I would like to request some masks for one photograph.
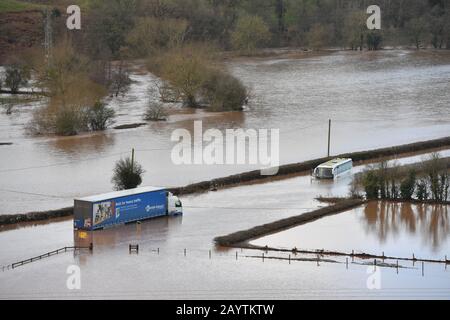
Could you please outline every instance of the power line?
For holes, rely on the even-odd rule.
[[[77,160],[67,162],[57,163],[45,165],[37,166],[33,166],[20,168],[10,169],[6,169],[0,170],[0,173],[14,172],[30,170],[35,169],[40,169],[49,168],[68,165],[75,164],[82,162],[93,161],[101,159],[105,159],[123,155],[128,154],[129,154],[129,151],[125,152],[121,152],[103,156],[101,157],[90,158]],[[146,149],[138,150],[136,151],[142,152],[165,151],[169,151],[173,149],[165,148],[155,148],[153,149]]]
[[[61,199],[74,199],[71,197],[63,197],[54,195],[38,193],[34,193],[30,192],[20,191],[5,189],[0,189],[0,191],[5,192],[20,194],[36,196],[43,197]]]

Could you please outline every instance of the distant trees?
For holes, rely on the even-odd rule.
[[[416,48],[417,49],[421,49],[420,48],[423,44],[426,36],[427,30],[427,25],[426,21],[424,17],[418,17],[416,18],[412,18],[406,25],[406,31],[408,34],[409,38],[414,44]]]
[[[329,44],[329,30],[327,30],[326,26],[325,26],[321,24],[314,24],[308,34],[308,42],[310,47],[317,50],[321,49],[325,47]]]
[[[379,31],[370,31],[372,32],[368,32],[366,37],[367,39],[367,47],[369,51],[372,51],[379,50],[381,46],[381,44],[383,40],[382,33]]]
[[[138,19],[134,28],[130,32],[127,37],[127,42],[129,45],[134,56],[145,57],[162,49],[168,49],[179,46],[184,42],[188,29],[188,21],[181,19],[173,19],[169,18],[165,19],[159,19],[152,17],[146,17]]]
[[[357,11],[351,13],[345,17],[344,23],[345,45],[350,47],[352,51],[353,50],[359,50],[357,49],[363,50],[364,43],[364,39],[367,32],[367,28],[366,23],[367,17],[365,13]]]
[[[246,54],[254,54],[259,48],[279,46],[295,46],[315,48],[322,48],[334,46],[361,50],[365,48],[372,50],[380,49],[382,41],[387,45],[412,45],[420,47],[450,48],[450,5],[444,1],[425,1],[421,0],[399,1],[379,1],[382,13],[383,25],[382,32],[369,32],[366,25],[367,17],[366,8],[372,3],[368,1],[358,1],[358,5],[345,5],[346,1],[326,0],[316,1],[304,0],[113,0],[90,0],[86,2],[86,23],[85,34],[79,39],[92,59],[119,59],[122,48],[128,48],[133,58],[144,58],[189,43],[213,43],[223,50],[233,49]]]
[[[95,53],[103,51],[103,47],[107,48],[112,56],[116,57],[119,55],[121,48],[125,46],[128,33],[133,29],[137,13],[138,0],[91,0],[89,4],[91,19],[88,26],[90,31],[89,34],[89,39],[91,50]]]
[[[231,35],[231,41],[234,49],[240,50],[242,52],[246,54],[250,54],[254,53],[255,49],[260,48],[266,45],[269,41],[271,37],[268,26],[267,26],[262,18],[258,16],[252,15],[242,15],[237,21],[236,26],[234,30]]]

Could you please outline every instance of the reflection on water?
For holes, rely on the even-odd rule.
[[[92,243],[96,250],[104,248],[109,250],[119,246],[138,243],[143,244],[154,243],[164,243],[170,239],[170,233],[176,233],[179,228],[182,224],[182,216],[176,217],[162,217],[145,221],[141,223],[133,223],[101,230],[86,232],[88,231],[74,231],[74,245],[78,247],[88,247]]]
[[[448,206],[442,205],[432,205],[428,204],[414,205],[407,203],[375,202],[369,202],[364,209],[364,216],[362,220],[366,232],[375,234],[381,243],[386,243],[389,241],[394,241],[399,238],[405,233],[407,233],[414,237],[418,237],[434,252],[438,252],[443,244],[447,244],[449,236],[450,226],[448,211]]]
[[[320,249],[348,252],[353,251],[381,255],[383,251],[388,256],[411,257],[414,253],[416,257],[442,260],[446,255],[450,256],[450,239],[449,235],[450,225],[448,212],[449,206],[384,202],[372,202],[364,206],[331,216],[275,234],[252,241],[252,244],[262,246],[279,247],[291,249],[295,247],[303,249],[315,250]]]
[[[96,133],[98,134],[92,134],[75,137],[67,137],[57,138],[48,141],[48,146],[64,154],[69,155],[74,158],[78,158],[84,154],[99,154],[105,151],[114,144],[115,140],[113,134]]]

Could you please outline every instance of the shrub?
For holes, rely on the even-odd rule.
[[[1,98],[0,101],[0,106],[2,106],[4,108],[7,115],[11,115],[14,107],[18,102],[18,100],[13,98]]]
[[[115,111],[111,108],[107,107],[103,102],[97,101],[94,106],[89,109],[89,125],[91,130],[96,131],[101,131],[106,130],[109,125],[113,124],[115,115]]]
[[[27,85],[30,78],[30,73],[29,68],[15,64],[11,65],[6,68],[5,77],[5,86],[11,89],[11,93],[16,94],[19,90],[21,86],[25,86]]]
[[[204,46],[191,44],[180,48],[175,48],[154,59],[153,64],[148,66],[152,69],[151,71],[170,83],[171,87],[176,97],[183,101],[184,106],[195,108],[201,107],[198,101],[198,96],[202,89],[209,71],[209,65],[212,54],[212,49]]]
[[[173,49],[155,58],[148,64],[148,68],[154,73],[161,77],[165,81],[161,87],[159,87],[160,94],[164,100],[179,101],[186,107],[198,108],[205,107],[205,102],[213,109],[218,111],[227,110],[241,110],[247,97],[247,90],[241,81],[226,72],[214,67],[214,48],[191,44],[180,48]]]
[[[211,72],[204,85],[204,95],[211,109],[217,111],[242,110],[243,105],[244,105],[248,95],[247,90],[240,80],[222,71],[216,70]]]
[[[126,190],[136,188],[142,183],[142,176],[145,171],[143,169],[141,165],[135,162],[130,158],[125,158],[127,159],[122,159],[117,162],[114,169],[114,173],[112,179],[112,183],[114,184],[115,190]]]
[[[161,103],[150,101],[147,106],[147,108],[144,115],[144,119],[148,121],[163,121],[167,120],[167,115],[164,109],[164,107],[162,103]]]
[[[54,131],[57,135],[66,136],[70,136],[77,135],[80,131],[85,131],[87,127],[85,119],[87,118],[83,111],[75,107],[61,107],[56,113],[54,119]]]
[[[110,85],[109,87],[110,91],[114,96],[125,95],[125,94],[129,88],[132,82],[130,77],[128,71],[126,70],[121,66],[111,74]]]

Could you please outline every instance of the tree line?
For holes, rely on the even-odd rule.
[[[54,45],[47,57],[40,47],[18,56],[9,57],[4,77],[0,79],[0,89],[7,88],[15,94],[33,78],[37,86],[48,98],[48,107],[36,112],[31,126],[33,132],[69,135],[88,130],[103,130],[113,122],[114,112],[105,107],[105,98],[124,94],[131,83],[127,63],[131,59],[145,59],[148,70],[161,78],[163,82],[159,88],[160,103],[150,102],[144,117],[148,120],[164,120],[164,103],[180,103],[188,107],[201,107],[216,111],[241,110],[249,98],[247,88],[223,67],[218,58],[223,50],[233,50],[245,55],[256,54],[261,48],[290,46],[317,49],[336,47],[357,50],[378,50],[384,45],[412,45],[418,48],[431,46],[439,49],[450,48],[450,4],[442,0],[381,0],[377,1],[355,0],[116,0],[34,1],[53,5],[51,12]],[[66,29],[64,5],[78,3],[82,9],[82,31],[70,31]],[[368,31],[366,24],[367,16],[366,9],[371,4],[379,4],[382,14],[382,30]],[[11,113],[11,103],[7,103],[7,112]]]
[[[371,167],[361,175],[355,179],[354,183],[363,187],[366,198],[371,200],[378,199],[387,200],[392,199],[413,200],[423,201],[446,202],[450,197],[450,176],[449,172],[450,164],[448,158],[442,158],[438,153],[434,153],[417,165],[407,166],[403,167],[383,161],[379,164]]]
[[[118,55],[121,48],[128,47],[133,56],[143,57],[160,48],[165,48],[184,42],[202,42],[215,43],[221,50],[239,50],[245,53],[250,53],[258,48],[291,46],[318,49],[326,47],[379,49],[382,42],[386,45],[444,48],[450,49],[450,3],[443,0],[267,0],[89,0],[84,1],[88,18],[86,34],[91,40],[90,50],[100,54],[106,50],[113,55]],[[368,5],[380,5],[382,16],[382,29],[378,31],[367,31],[366,21],[368,17],[366,10]]]

